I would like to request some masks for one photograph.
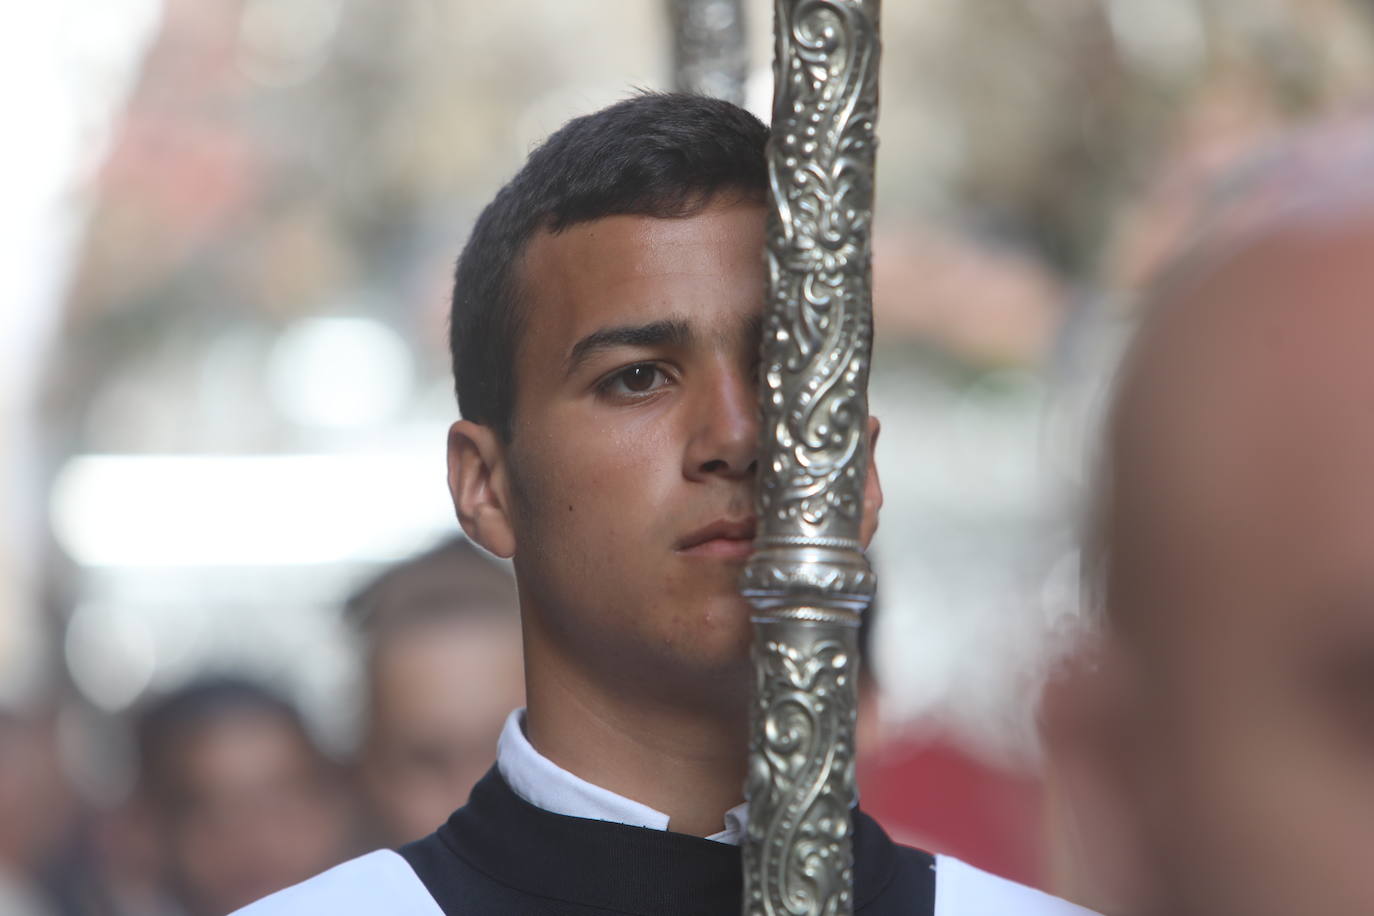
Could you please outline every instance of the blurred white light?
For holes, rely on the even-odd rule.
[[[413,384],[412,358],[404,342],[389,327],[369,318],[311,318],[298,322],[284,332],[271,353],[267,381],[275,405],[288,418],[303,425],[342,428],[367,426],[387,420],[405,405]]]
[[[76,686],[95,705],[112,713],[129,707],[150,684],[156,667],[156,653],[152,635],[144,622],[130,614],[103,605],[88,604],[78,607],[68,624],[64,649],[66,661]]]
[[[94,455],[73,457],[60,471],[51,496],[50,513],[56,539],[76,562],[88,566],[273,566],[316,563],[396,560],[421,547],[438,534],[454,530],[441,450],[430,456],[177,456]]]

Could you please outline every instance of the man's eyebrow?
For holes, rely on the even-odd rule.
[[[666,319],[642,325],[620,326],[600,329],[580,339],[571,349],[566,361],[566,373],[570,375],[596,352],[619,347],[633,347],[680,346],[689,343],[693,336],[691,326],[684,320]]]

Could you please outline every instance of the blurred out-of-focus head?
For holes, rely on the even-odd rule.
[[[0,709],[0,914],[7,916],[42,916],[58,912],[50,907],[40,881],[54,854],[71,827],[75,810],[74,799],[61,769],[54,725],[51,715]]]
[[[1353,916],[1374,913],[1374,517],[1374,171],[1374,135],[1365,129],[1325,131],[1297,141],[1267,162],[1187,263],[1157,288],[1123,368],[1110,421],[1088,568],[1102,630],[1094,655],[1051,687],[1045,702],[1052,759],[1075,805],[1081,867],[1115,892],[1086,902],[1114,912],[1222,916]]]
[[[389,569],[350,600],[348,608],[362,630],[366,642],[367,714],[359,765],[360,782],[385,843],[402,844],[429,834],[466,800],[470,788],[494,762],[497,740],[507,715],[523,703],[523,672],[516,593],[512,577],[464,538],[457,537],[420,556]]]
[[[74,801],[62,776],[53,725],[46,716],[21,714],[0,708],[0,871],[24,872],[42,865],[69,824]]]
[[[263,896],[300,881],[342,860],[347,855],[351,824],[336,771],[311,740],[296,710],[284,700],[247,680],[225,679],[195,683],[155,700],[139,717],[137,728],[141,764],[140,793],[153,818],[172,889],[190,916],[221,916]]]

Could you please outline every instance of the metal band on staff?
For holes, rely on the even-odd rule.
[[[846,916],[853,911],[852,807],[856,799],[854,768],[858,625],[876,586],[860,542],[867,459],[867,387],[872,339],[870,263],[879,51],[878,0],[776,0],[775,94],[769,151],[772,209],[768,232],[770,291],[762,349],[762,416],[757,541],[740,586],[753,605],[756,684],[747,786],[751,812],[744,855],[744,911],[747,916]]]

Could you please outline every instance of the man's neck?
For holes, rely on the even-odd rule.
[[[591,783],[669,815],[669,830],[705,837],[722,830],[725,812],[742,801],[747,758],[747,701],[741,698],[738,714],[722,716],[718,711],[657,703],[642,692],[604,689],[562,669],[550,670],[550,666],[535,664],[527,669],[526,737],[538,752],[562,768]]]

